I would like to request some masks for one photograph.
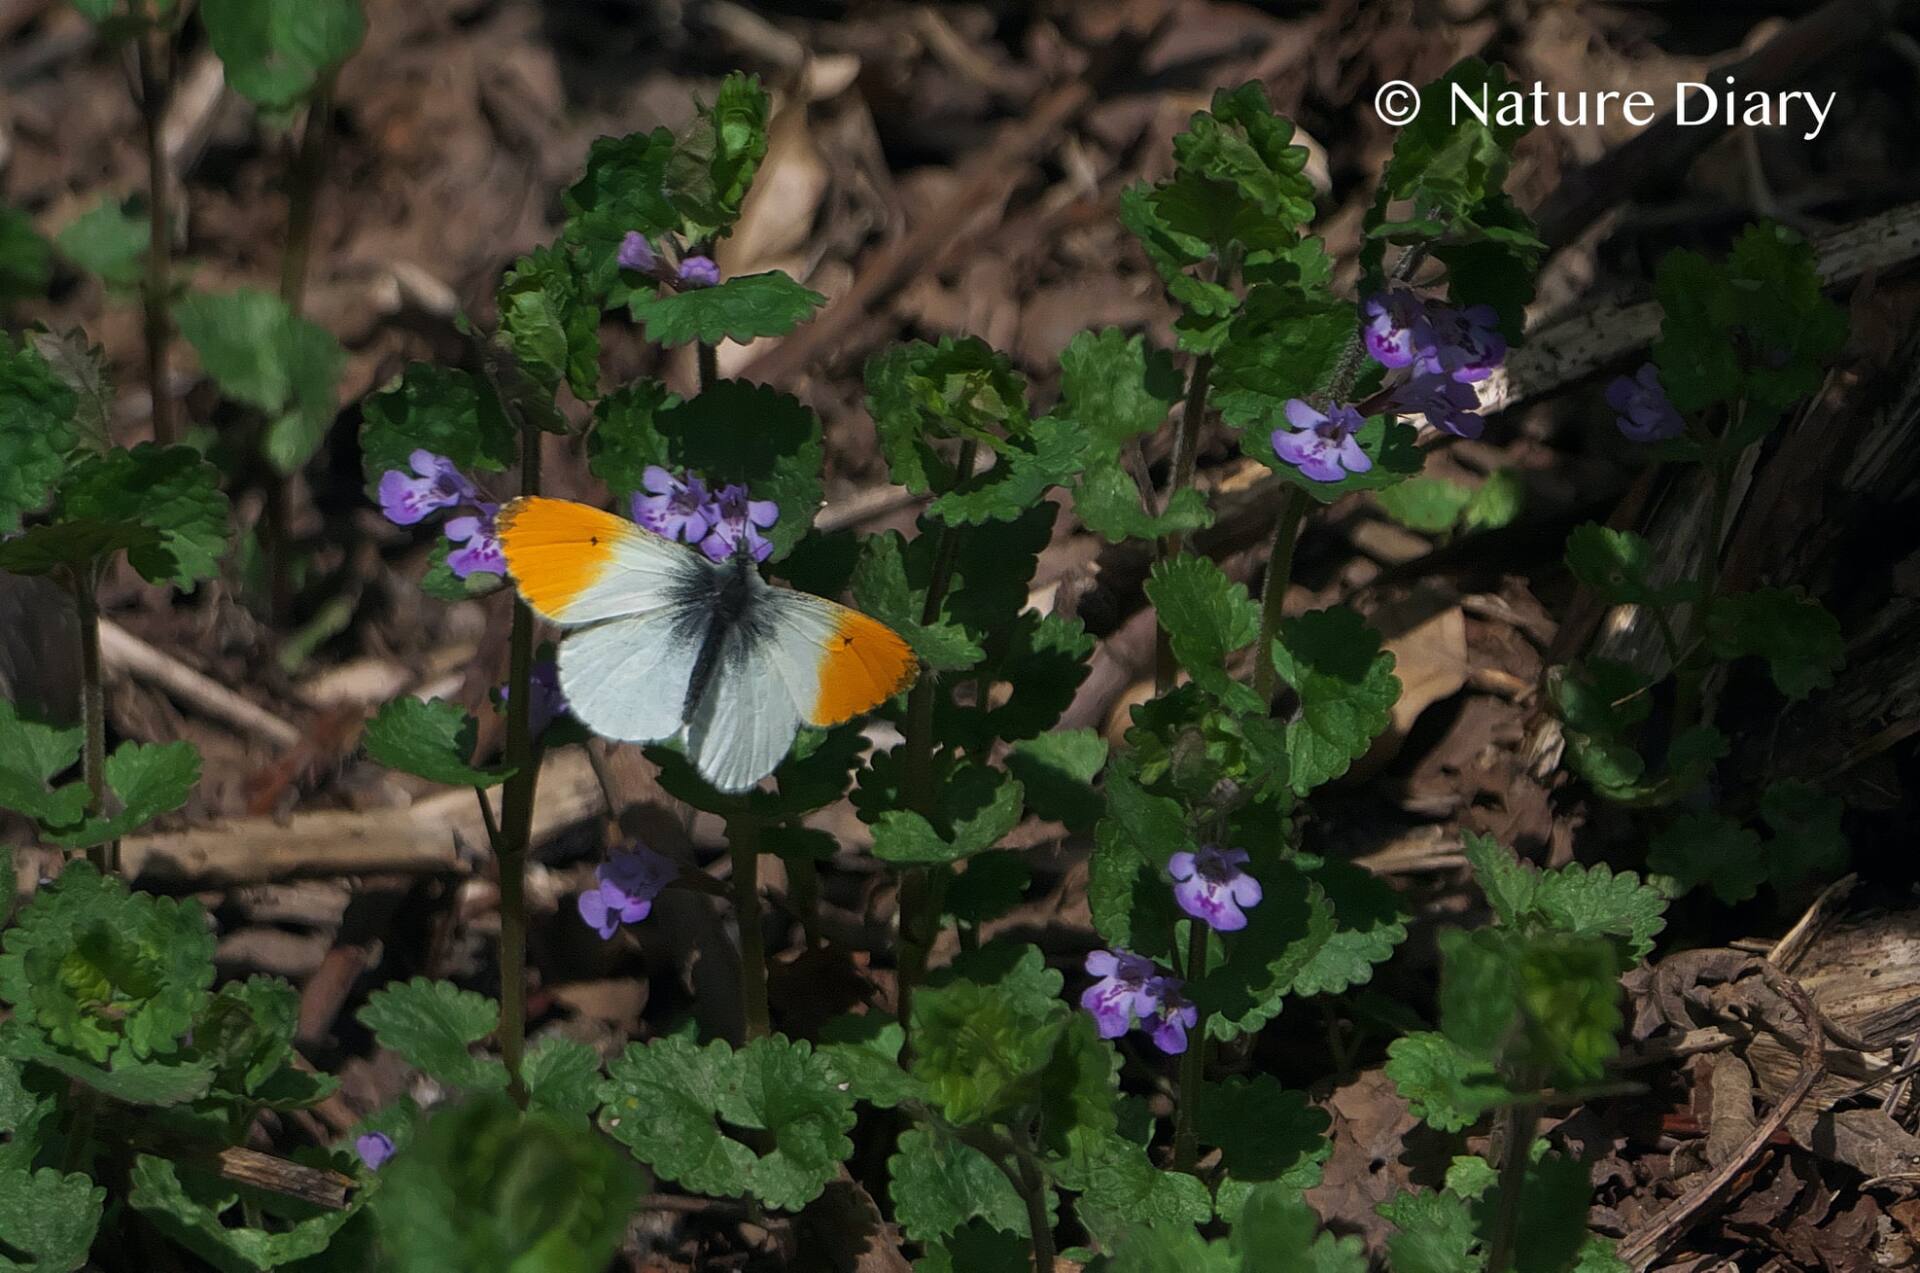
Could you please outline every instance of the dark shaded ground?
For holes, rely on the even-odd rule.
[[[410,688],[481,702],[504,674],[504,597],[449,609],[418,595],[429,540],[386,525],[360,495],[356,402],[414,358],[456,359],[453,307],[485,317],[500,269],[557,229],[560,196],[595,136],[683,122],[693,94],[741,66],[778,89],[772,146],[741,229],[720,254],[728,274],[783,267],[833,301],[813,327],[781,344],[722,349],[721,366],[802,394],[829,422],[829,518],[866,527],[909,526],[913,509],[887,492],[862,403],[861,365],[890,340],[968,332],[1010,352],[1046,399],[1055,356],[1077,330],[1113,323],[1169,344],[1170,308],[1114,215],[1119,191],[1170,166],[1169,138],[1217,87],[1259,77],[1313,150],[1325,236],[1351,278],[1359,223],[1393,136],[1368,107],[1381,82],[1428,79],[1467,54],[1505,61],[1521,82],[1660,91],[1768,45],[1750,79],[1791,62],[1791,87],[1841,95],[1819,140],[1788,129],[1694,133],[1623,168],[1606,160],[1636,129],[1544,127],[1525,141],[1511,190],[1522,205],[1551,214],[1535,330],[1645,295],[1652,262],[1673,245],[1715,250],[1762,213],[1821,237],[1920,198],[1911,156],[1920,65],[1911,16],[1883,27],[1867,4],[1794,28],[1805,7],[1356,3],[1320,7],[1135,0],[1043,4],[849,5],[371,0],[367,45],[342,73],[333,161],[319,218],[309,308],[350,350],[336,433],[299,490],[292,526],[312,555],[291,626],[271,629],[244,569],[179,602],[124,573],[106,592],[110,619],[296,726],[302,742],[274,745],[123,669],[111,689],[111,727],[124,737],[193,739],[209,774],[183,823],[218,856],[296,845],[312,878],[213,891],[225,970],[280,972],[303,986],[302,1036],[312,1059],[347,1074],[344,1096],[286,1137],[335,1134],[407,1083],[393,1058],[370,1058],[351,1011],[372,986],[420,971],[488,984],[493,892],[482,871],[406,869],[404,855],[473,817],[354,755],[359,723],[372,705]],[[1558,566],[1566,530],[1582,519],[1639,528],[1683,552],[1700,493],[1674,474],[1644,470],[1611,427],[1598,388],[1615,363],[1566,359],[1476,442],[1447,445],[1428,469],[1473,484],[1504,468],[1524,478],[1528,510],[1510,529],[1443,545],[1395,526],[1364,498],[1338,504],[1307,533],[1294,607],[1352,600],[1390,635],[1406,690],[1389,744],[1315,808],[1308,841],[1393,880],[1421,920],[1374,985],[1243,1060],[1311,1090],[1335,1111],[1336,1153],[1315,1202],[1334,1224],[1377,1234],[1372,1204],[1441,1164],[1377,1070],[1383,1038],[1432,993],[1431,928],[1474,907],[1458,853],[1462,831],[1490,831],[1539,861],[1642,865],[1633,825],[1565,775],[1537,693],[1545,668],[1603,643],[1634,652]],[[1735,677],[1722,698],[1744,781],[1815,775],[1846,793],[1862,899],[1909,906],[1920,548],[1912,253],[1840,282],[1855,338],[1826,390],[1759,457],[1728,551],[1729,580],[1804,584],[1840,614],[1853,650],[1839,687],[1786,717],[1758,683]],[[533,881],[539,1025],[614,1048],[699,1004],[711,1029],[734,1013],[722,919],[702,896],[672,894],[638,939],[600,946],[570,907],[603,836],[600,788],[577,770],[542,787],[552,816]],[[102,196],[137,190],[144,170],[120,64],[68,9],[39,0],[0,0],[0,193],[53,232]],[[1913,1260],[1920,1208],[1902,1182],[1862,1190],[1862,1163],[1781,1143],[1764,1152],[1665,1265],[1854,1269]],[[290,140],[233,97],[183,92],[173,125],[187,209],[179,250],[202,288],[277,280]],[[1646,1091],[1575,1111],[1557,1133],[1597,1159],[1595,1227],[1615,1234],[1646,1224],[1706,1160],[1716,1056],[1650,1063]],[[1098,547],[1066,518],[1036,581],[1036,603],[1079,614],[1106,641],[1068,721],[1114,732],[1152,679],[1138,558]],[[859,947],[893,912],[857,820],[829,818],[847,848],[827,884],[836,951],[775,970],[775,1014],[795,1031],[891,987]],[[114,365],[121,441],[147,429],[137,307],[70,273],[13,321],[84,327]],[[1066,959],[1087,944],[1082,843],[1037,823],[1015,833],[1042,869],[1014,925]],[[1266,536],[1271,501],[1260,477],[1217,435],[1201,459],[1224,516],[1205,547],[1245,578]],[[759,1240],[727,1218],[661,1211],[637,1227],[633,1268],[727,1267]],[[0,595],[13,683],[61,698],[60,614],[40,595]],[[1811,895],[1722,909],[1692,898],[1674,910],[1662,951],[1786,932]],[[716,827],[680,821],[638,757],[613,757],[625,830],[716,860]],[[327,878],[329,811],[363,811],[394,830],[394,870]],[[685,387],[692,365],[660,361],[632,326],[610,321],[602,335],[610,381],[655,370]],[[548,481],[561,494],[589,491],[583,456],[554,440]],[[174,361],[195,420],[206,425],[213,397],[181,345]],[[189,35],[180,74],[203,85],[218,63]]]

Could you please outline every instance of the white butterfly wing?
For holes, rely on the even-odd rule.
[[[642,613],[610,620],[571,634],[559,645],[557,660],[559,682],[573,715],[593,732],[605,738],[634,742],[655,742],[673,737],[682,729],[682,713],[697,656],[704,636],[707,615],[700,609],[663,605]]]
[[[511,501],[501,511],[496,524],[507,566],[522,597],[543,618],[562,626],[573,627],[670,608],[709,587],[714,567],[694,550],[650,532],[613,513],[569,500],[529,497]]]

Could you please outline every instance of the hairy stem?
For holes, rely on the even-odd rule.
[[[744,1043],[770,1034],[770,1016],[767,994],[766,960],[759,888],[759,821],[751,814],[738,814],[727,821],[732,868],[731,883],[733,904],[739,932],[740,987],[744,1020]]]
[[[84,733],[83,772],[89,791],[88,813],[95,816],[105,811],[105,715],[98,605],[91,567],[77,567],[70,572],[69,579],[79,623],[82,673],[81,702]],[[118,871],[119,845],[117,839],[88,849],[89,860],[105,875]]]
[[[717,345],[702,341],[696,344],[699,385],[702,392],[711,388],[718,378],[717,353]]]
[[[1260,632],[1255,649],[1253,688],[1262,701],[1271,704],[1276,676],[1271,650],[1282,616],[1299,534],[1308,509],[1309,497],[1302,488],[1289,484],[1277,521],[1263,588]]]
[[[530,730],[531,678],[534,644],[534,615],[523,599],[515,598],[510,639],[506,763],[514,772],[504,783],[500,828],[495,844],[500,887],[501,1049],[510,1078],[509,1093],[523,1109],[528,1101],[521,1071],[526,1025],[526,917],[525,877],[540,759]],[[522,494],[533,495],[539,490],[541,435],[536,425],[522,421]]]
[[[1192,1172],[1198,1156],[1196,1121],[1199,1095],[1203,1081],[1206,1040],[1203,1021],[1190,1035],[1186,1050],[1181,1054],[1172,1169],[1181,1172]],[[1205,974],[1209,928],[1202,920],[1189,918],[1189,932],[1185,974],[1186,984],[1192,985]]]
[[[167,348],[170,332],[168,305],[170,286],[170,176],[164,141],[164,120],[171,93],[168,29],[156,20],[138,37],[135,46],[148,171],[149,241],[143,290],[145,350],[150,391],[153,437],[164,446],[177,440],[169,382]]]
[[[900,945],[897,1000],[899,1020],[909,1030],[912,989],[922,977],[937,931],[947,868],[909,867],[901,873],[899,908]],[[902,787],[907,807],[932,820],[938,796],[933,771],[935,678],[922,674],[908,695]],[[930,624],[937,620],[951,582],[959,545],[952,527],[940,527],[921,623]],[[955,472],[959,481],[972,473],[978,445],[969,439],[960,447]]]
[[[1192,484],[1196,464],[1200,433],[1206,410],[1213,359],[1211,354],[1202,354],[1191,367],[1183,409],[1175,436],[1171,475],[1162,510],[1171,506],[1178,494]],[[1173,688],[1177,675],[1177,666],[1171,649],[1170,636],[1164,626],[1159,626],[1156,639],[1156,690],[1163,695]],[[1171,531],[1160,545],[1160,560],[1173,560],[1184,550],[1184,532]]]
[[[1503,1138],[1497,1189],[1497,1205],[1489,1247],[1487,1273],[1506,1273],[1512,1264],[1525,1179],[1540,1108],[1537,1103],[1528,1102],[1508,1107],[1502,1115]]]

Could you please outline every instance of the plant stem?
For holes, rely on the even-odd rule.
[[[1196,1121],[1199,1094],[1203,1083],[1206,1037],[1202,1021],[1189,1037],[1187,1049],[1181,1055],[1172,1170],[1191,1173],[1198,1156]],[[1191,985],[1205,974],[1209,927],[1200,919],[1189,919],[1188,949],[1185,970],[1186,984]]]
[[[155,19],[135,42],[140,95],[139,108],[143,119],[148,170],[150,232],[143,291],[145,344],[154,439],[163,446],[177,440],[166,356],[170,327],[167,305],[170,288],[170,178],[164,142],[164,120],[171,92],[168,58],[169,32]]]
[[[1729,457],[1717,456],[1713,462],[1713,493],[1709,528],[1702,565],[1698,593],[1688,620],[1685,649],[1693,650],[1705,635],[1708,613],[1719,583],[1721,547],[1730,503],[1733,463]],[[1675,714],[1676,733],[1692,726],[1701,712],[1701,690],[1707,667],[1696,660],[1678,669]]]
[[[1540,1108],[1536,1102],[1526,1102],[1506,1108],[1503,1117],[1504,1139],[1501,1149],[1501,1162],[1497,1184],[1498,1200],[1493,1231],[1490,1237],[1487,1273],[1506,1273],[1513,1257],[1525,1179]]]
[[[727,820],[732,866],[731,884],[735,917],[739,932],[740,987],[743,1011],[745,1043],[770,1034],[770,1014],[768,1005],[766,963],[758,881],[760,829],[758,819],[749,814],[739,814]]]
[[[1035,1269],[1040,1273],[1052,1273],[1056,1263],[1054,1241],[1046,1208],[1046,1181],[1036,1163],[1029,1133],[1022,1127],[1016,1131],[1017,1188],[1025,1205],[1029,1222]]]
[[[1263,586],[1260,632],[1255,649],[1253,689],[1263,702],[1271,704],[1276,673],[1270,650],[1282,617],[1298,537],[1308,509],[1309,496],[1302,488],[1289,484],[1279,513]]]
[[[708,390],[718,378],[717,355],[717,346],[707,342],[698,342],[696,346],[699,383],[702,392]]]
[[[521,1075],[526,1023],[526,930],[525,874],[540,760],[530,728],[531,676],[534,642],[534,615],[523,599],[515,598],[510,639],[506,762],[514,771],[504,784],[500,828],[495,845],[500,886],[501,1050],[509,1075],[509,1094],[524,1109],[528,1095]],[[522,420],[521,493],[531,496],[539,490],[541,434],[537,426]]]
[[[1162,509],[1170,507],[1179,493],[1191,485],[1196,466],[1199,437],[1206,410],[1213,360],[1211,354],[1201,354],[1192,366],[1181,416],[1175,437],[1170,479]],[[1156,691],[1164,695],[1174,687],[1178,669],[1172,652],[1169,634],[1162,624],[1156,632]],[[1176,530],[1168,533],[1160,546],[1159,560],[1173,560],[1184,550],[1184,533]]]
[[[98,605],[91,567],[75,567],[68,575],[79,621],[82,671],[81,702],[84,731],[83,773],[89,790],[88,814],[97,815],[104,812],[106,789],[105,773],[105,715]],[[118,870],[119,844],[117,840],[90,847],[87,857],[105,875]]]
[[[900,944],[897,997],[898,1015],[903,1028],[909,1028],[912,989],[924,973],[937,927],[946,874],[945,868],[909,867],[901,873],[899,909]],[[923,674],[909,692],[901,789],[908,808],[932,820],[938,800],[933,773],[935,678]],[[929,625],[937,620],[951,581],[959,545],[953,528],[940,526],[921,622]],[[978,444],[968,439],[959,449],[955,480],[963,480],[973,472]]]

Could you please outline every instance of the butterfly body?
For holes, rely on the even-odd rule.
[[[768,584],[744,554],[716,562],[684,545],[662,538],[617,515],[569,501],[530,497],[507,504],[497,522],[508,567],[523,598],[545,619],[572,630],[560,645],[559,682],[574,714],[596,734],[623,741],[655,742],[684,735],[689,756],[703,777],[725,792],[750,789],[784,758],[799,727],[835,725],[871,709],[912,683],[919,667],[907,644],[887,626],[835,602]]]

